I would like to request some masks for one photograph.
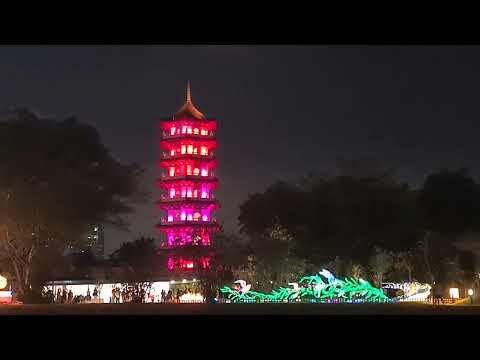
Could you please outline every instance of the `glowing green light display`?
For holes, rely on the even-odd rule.
[[[281,287],[277,290],[273,290],[270,294],[266,294],[254,291],[242,291],[242,289],[232,289],[226,286],[219,290],[223,293],[227,295],[229,300],[236,302],[255,302],[260,301],[282,302],[287,301],[316,299],[325,300],[335,300],[352,301],[356,299],[370,301],[387,301],[388,299],[383,290],[372,286],[369,282],[362,279],[346,278],[342,280],[335,278],[328,270],[323,270],[317,275],[304,277],[300,279],[299,284],[292,284],[294,288],[287,288]],[[322,275],[327,280],[323,281]]]

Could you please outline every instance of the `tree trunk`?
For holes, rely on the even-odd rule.
[[[19,266],[15,260],[11,260],[15,273],[17,282],[18,289],[18,293],[22,295],[26,294],[25,293],[24,282],[23,276],[23,273],[19,267]]]
[[[430,279],[430,281],[433,285],[435,279],[434,275],[431,269],[430,262],[428,257],[429,253],[429,240],[431,233],[430,231],[427,231],[424,237],[423,247],[423,251],[424,259],[427,270],[427,274]]]

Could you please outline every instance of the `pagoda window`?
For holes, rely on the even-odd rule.
[[[182,134],[185,134],[187,130],[187,126],[183,126],[182,129]]]
[[[193,154],[198,154],[198,148],[196,147],[194,147],[193,152]]]
[[[187,134],[192,134],[192,128],[191,127],[187,127]]]
[[[175,149],[171,149],[170,154],[172,156],[176,155],[175,154]]]
[[[208,176],[208,170],[206,169],[202,169],[201,172],[201,176]]]
[[[191,165],[187,165],[186,168],[186,174],[188,175],[192,175],[192,172]]]
[[[168,222],[173,222],[173,215],[168,215]]]
[[[209,197],[207,195],[207,191],[206,190],[202,190],[201,197],[205,199],[205,198]]]
[[[208,155],[208,150],[206,146],[201,146],[201,155]]]
[[[203,245],[210,245],[209,236],[208,234],[205,234],[202,240]]]
[[[182,198],[186,197],[186,188],[184,188],[186,187],[182,188],[181,197],[184,197]]]
[[[201,129],[201,135],[205,135],[204,136],[208,134],[207,130],[203,129]]]
[[[187,215],[187,221],[192,221],[192,214],[191,213]]]
[[[199,168],[195,168],[193,172],[194,175],[197,176],[198,176],[200,172]]]
[[[187,191],[187,197],[190,198],[192,197],[192,191],[193,190],[189,189]]]
[[[186,145],[182,145],[181,148],[181,154],[185,154],[186,152]]]
[[[193,197],[196,198],[198,197],[198,191],[196,188],[193,192]]]
[[[199,245],[201,240],[202,240],[201,236],[197,234],[196,234],[192,236],[192,244],[195,245]]]
[[[170,134],[172,135],[175,135],[176,129],[174,126],[172,127],[171,128]]]
[[[193,133],[196,135],[200,134],[199,133],[199,129],[198,128],[194,128]]]
[[[193,216],[193,220],[196,221],[200,221],[201,217],[201,214],[199,212],[195,212]]]
[[[181,215],[180,217],[181,221],[185,221],[186,217],[186,213],[183,211],[182,210]]]
[[[172,188],[170,190],[170,198],[174,198],[175,196],[175,190],[176,189]]]
[[[190,154],[194,153],[193,152],[193,145],[188,145],[187,149],[187,153]]]
[[[174,168],[173,166],[169,168],[169,176],[173,177],[175,174],[175,166]]]
[[[202,217],[203,222],[204,221],[208,221],[208,217],[205,213]]]

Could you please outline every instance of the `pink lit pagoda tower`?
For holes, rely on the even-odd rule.
[[[191,98],[190,83],[187,87],[186,102],[173,116],[161,121],[161,127],[162,135],[160,145],[162,156],[160,163],[161,177],[158,181],[163,194],[158,204],[164,215],[157,227],[165,235],[165,239],[159,251],[169,254],[167,266],[169,271],[194,271],[208,268],[211,256],[210,249],[212,242],[212,236],[220,228],[213,216],[214,210],[218,208],[219,204],[214,195],[214,191],[218,184],[214,171],[217,165],[214,152],[217,145],[216,138],[216,119],[205,117],[193,104]]]

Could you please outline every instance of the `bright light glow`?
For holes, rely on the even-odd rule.
[[[195,168],[193,172],[194,175],[197,176],[198,176],[200,172],[199,168]]]
[[[174,216],[170,215],[168,217],[168,222],[173,222],[173,217]]]
[[[7,278],[3,277],[5,276],[0,275],[0,290],[6,288],[7,286]]]
[[[192,129],[193,128],[189,127],[187,129],[187,134],[192,134]]]
[[[208,176],[208,170],[206,169],[202,169],[201,172],[201,176]]]
[[[175,188],[171,188],[170,191],[170,198],[174,198],[175,196]]]
[[[170,283],[173,284],[174,284],[174,280],[171,280]]]
[[[431,286],[428,284],[423,284],[416,282],[406,282],[404,283],[386,283],[382,284],[382,289],[398,289],[403,291],[403,294],[398,297],[398,301],[419,301],[426,300],[429,296],[431,292]]]
[[[185,154],[186,152],[186,145],[182,145],[181,148],[181,154]]]
[[[187,216],[187,220],[190,221],[192,221],[192,214],[188,214]]]
[[[187,165],[186,168],[186,174],[188,175],[192,175],[192,172],[191,165]]]
[[[188,145],[187,148],[187,152],[188,154],[192,154],[193,152],[193,145]]]
[[[199,133],[199,129],[198,128],[194,128],[193,133],[196,135],[200,134]]]
[[[458,299],[459,297],[459,289],[457,288],[450,288],[449,291],[450,297],[454,299]]]
[[[171,130],[170,134],[173,135],[175,134],[176,129],[173,125],[173,127],[171,127]]]
[[[94,227],[94,230],[95,232],[98,231],[98,227]]]
[[[0,304],[10,304],[12,301],[12,295],[11,291],[0,291]]]
[[[202,294],[198,293],[187,293],[180,296],[180,301],[183,302],[204,302],[204,298]]]
[[[186,217],[186,214],[183,210],[181,213],[181,221],[185,221]]]
[[[194,277],[193,282],[196,282],[196,279]]]
[[[187,197],[190,197],[188,198],[192,197],[192,191],[193,190],[189,189],[187,191]]]
[[[181,196],[184,197],[186,196],[186,188],[182,188]]]
[[[201,197],[203,198],[207,198],[207,192],[204,190],[202,190]]]
[[[204,221],[208,221],[208,217],[205,213],[202,217],[203,222]]]
[[[172,149],[170,153],[171,156],[174,156],[175,154],[175,149]]]
[[[468,289],[468,295],[471,296],[472,296],[474,292],[473,293],[473,289]]]
[[[293,290],[297,291],[298,289],[298,283],[288,283],[289,286],[292,286]]]
[[[169,176],[173,177],[175,173],[175,167],[170,167],[169,172]]]
[[[201,135],[207,135],[207,131],[205,129],[201,129]]]
[[[198,192],[196,188],[193,192],[193,197],[196,198],[198,197]]]
[[[188,280],[184,279],[183,278],[182,283],[186,283],[187,281]]]
[[[201,150],[200,154],[202,155],[206,155],[204,156],[208,155],[208,150],[206,146],[201,146]]]

